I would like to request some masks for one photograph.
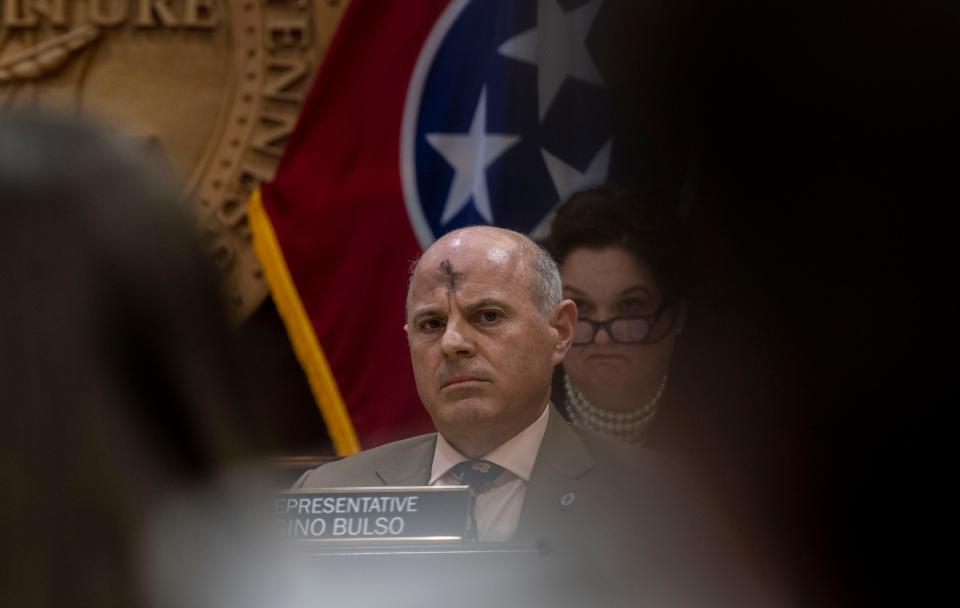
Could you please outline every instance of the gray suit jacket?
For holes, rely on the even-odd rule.
[[[518,541],[554,541],[586,526],[593,528],[598,524],[610,525],[612,516],[633,520],[636,516],[631,509],[641,506],[652,507],[651,496],[665,479],[660,458],[642,447],[616,442],[589,430],[570,424],[554,409],[551,414],[527,490],[516,537]],[[436,441],[436,432],[387,444],[317,468],[304,474],[295,484],[296,488],[403,486],[428,485]]]
[[[731,577],[739,588],[742,575],[729,568],[732,563],[703,507],[654,452],[638,446],[617,442],[569,423],[553,409],[531,477],[514,541],[537,544],[551,558],[544,561],[546,568],[538,575],[526,570],[520,579],[530,588],[548,589],[561,605],[581,605],[605,593],[611,605],[643,597],[655,605],[747,606],[756,602],[725,597]],[[436,433],[387,444],[304,473],[294,487],[305,488],[427,485],[429,479],[436,442]]]

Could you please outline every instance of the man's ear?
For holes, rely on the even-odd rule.
[[[551,326],[557,332],[558,340],[554,348],[553,361],[554,365],[559,364],[564,358],[572,343],[578,313],[576,305],[572,300],[566,299],[558,304],[555,308],[551,320]]]
[[[408,322],[403,325],[403,329],[404,331],[408,336],[409,338],[410,330]]]

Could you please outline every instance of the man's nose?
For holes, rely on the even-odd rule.
[[[449,358],[468,357],[472,356],[475,352],[475,348],[470,330],[461,320],[448,320],[441,341],[441,348],[444,356]]]

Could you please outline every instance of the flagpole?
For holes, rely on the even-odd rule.
[[[272,225],[263,205],[260,188],[252,193],[248,202],[248,216],[253,236],[253,246],[263,268],[265,277],[298,359],[306,374],[315,399],[323,417],[337,454],[343,457],[360,451],[361,447],[355,430],[328,362],[291,276]]]

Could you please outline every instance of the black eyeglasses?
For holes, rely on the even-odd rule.
[[[651,341],[654,327],[668,307],[662,305],[657,311],[649,315],[638,315],[615,317],[602,322],[589,319],[578,319],[575,328],[572,345],[585,345],[593,343],[599,329],[603,328],[613,341],[620,344],[637,344]]]

